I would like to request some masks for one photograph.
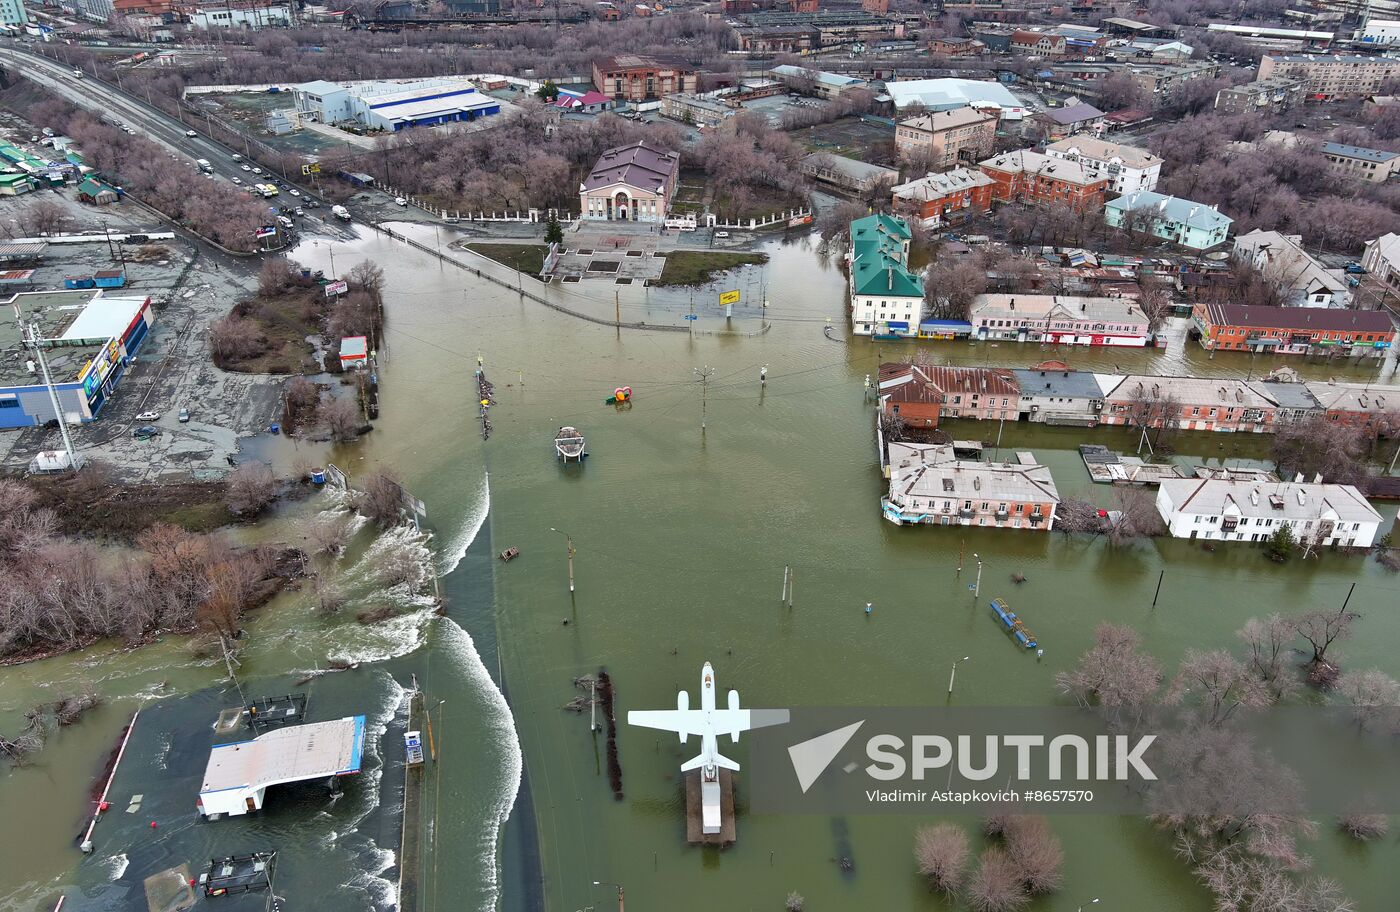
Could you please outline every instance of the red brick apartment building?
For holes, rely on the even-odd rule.
[[[1216,350],[1255,351],[1296,354],[1334,353],[1380,358],[1395,344],[1395,326],[1386,312],[1323,308],[1272,307],[1206,302],[1193,307],[1193,322],[1203,347]]]
[[[593,66],[593,82],[598,91],[614,100],[638,102],[678,93],[695,93],[698,83],[697,70],[679,58],[637,55],[621,55],[595,60]]]
[[[937,427],[941,417],[1017,421],[1021,387],[1010,370],[969,367],[932,366],[903,363],[884,363],[879,372],[879,392],[882,408],[887,415],[898,415],[907,425],[915,427]]]
[[[978,167],[996,182],[992,198],[1002,202],[1020,202],[1043,207],[1058,202],[1066,204],[1077,211],[1095,211],[1103,208],[1109,178],[1096,178],[1077,162],[1054,158],[1029,150],[1021,150],[1006,153],[981,162]]]

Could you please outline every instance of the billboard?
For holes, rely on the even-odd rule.
[[[739,302],[741,298],[741,292],[738,290],[729,290],[721,293],[719,297],[719,304],[723,306],[731,305]]]
[[[327,283],[324,288],[324,293],[326,297],[348,293],[348,283],[344,280],[334,280]]]

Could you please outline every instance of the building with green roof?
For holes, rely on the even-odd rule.
[[[922,277],[909,271],[907,265],[911,234],[908,224],[901,218],[883,214],[875,214],[853,221],[850,226],[851,245],[849,264],[853,333],[881,337],[911,338],[916,337],[923,310],[924,294]]]

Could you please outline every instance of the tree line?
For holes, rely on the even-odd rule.
[[[267,221],[265,210],[251,196],[228,182],[207,179],[193,165],[182,160],[158,144],[141,136],[134,136],[64,102],[53,100],[34,105],[29,114],[31,121],[74,139],[85,163],[109,182],[122,187],[128,194],[166,214],[198,234],[236,252],[257,250],[256,230]]]

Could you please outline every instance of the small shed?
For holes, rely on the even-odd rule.
[[[365,367],[367,363],[368,346],[366,337],[362,336],[341,338],[339,357],[342,369],[358,368]]]
[[[116,202],[121,198],[116,190],[99,180],[89,177],[80,183],[78,189],[78,197],[81,202],[97,205],[107,205]]]

